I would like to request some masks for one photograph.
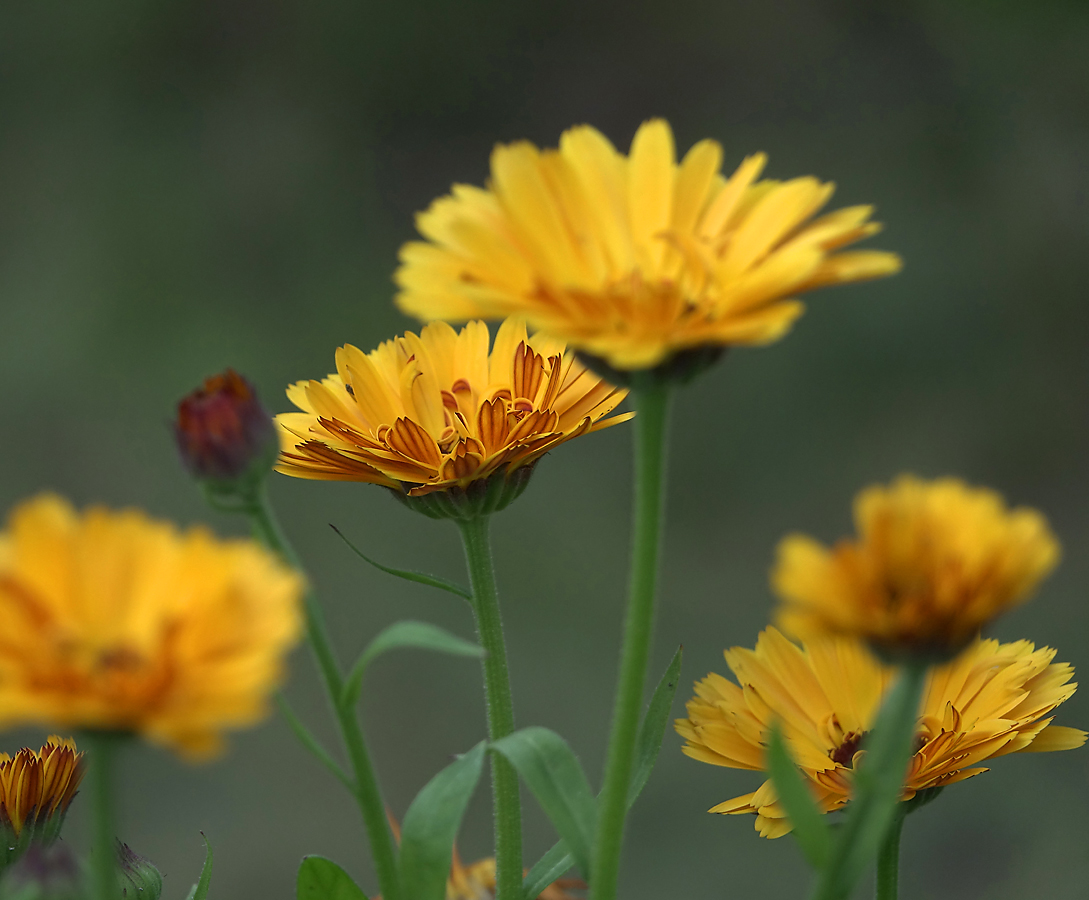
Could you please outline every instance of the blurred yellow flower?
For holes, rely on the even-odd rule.
[[[830,550],[807,536],[789,535],[780,544],[771,583],[783,602],[777,618],[784,630],[803,638],[824,632],[860,636],[886,656],[909,654],[947,657],[969,642],[993,618],[1022,601],[1053,568],[1061,555],[1059,546],[1042,514],[1027,508],[1008,509],[999,494],[949,478],[928,482],[905,474],[888,486],[870,486],[856,497],[854,511],[858,539],[843,539]]]
[[[337,371],[322,381],[297,382],[288,389],[288,398],[304,412],[279,414],[282,453],[276,470],[301,478],[371,482],[413,497],[465,488],[500,472],[505,476],[528,469],[545,453],[567,440],[630,419],[631,413],[605,418],[628,393],[612,386],[584,368],[559,342],[536,335],[529,338],[521,320],[506,320],[500,327],[489,355],[489,331],[483,322],[470,322],[459,333],[441,321],[385,342],[369,355],[348,344],[336,352]]]
[[[0,753],[0,826],[17,840],[26,828],[39,832],[45,831],[50,839],[59,833],[60,823],[78,789],[85,771],[83,752],[77,752],[75,741],[51,735],[44,746],[37,752],[29,748],[20,749],[13,757],[6,753]]]
[[[683,751],[694,759],[720,766],[762,771],[770,728],[778,721],[788,748],[824,813],[839,809],[849,802],[853,775],[884,694],[893,680],[895,669],[881,664],[858,640],[822,637],[798,647],[772,627],[761,634],[755,649],[733,648],[724,654],[738,684],[712,673],[696,685],[696,695],[687,705],[688,718],[676,720],[676,731],[687,740]],[[993,640],[979,640],[951,662],[931,670],[923,693],[915,746],[901,799],[908,800],[921,790],[948,785],[986,771],[978,763],[1007,753],[1072,749],[1086,742],[1085,731],[1051,724],[1050,713],[1075,692],[1072,666],[1052,663],[1056,651],[1023,641],[1001,644]],[[709,811],[726,814],[755,813],[757,830],[765,837],[778,837],[792,830],[769,779],[756,791],[716,805]]]
[[[639,128],[627,158],[593,127],[578,126],[563,133],[558,150],[539,150],[527,141],[497,146],[491,157],[491,179],[486,189],[459,184],[416,219],[425,242],[411,242],[402,247],[397,304],[417,318],[455,321],[521,315],[533,326],[623,371],[653,368],[679,352],[699,347],[770,343],[781,337],[803,311],[802,303],[789,298],[817,287],[890,275],[902,267],[896,254],[877,251],[835,252],[877,231],[869,206],[848,207],[814,220],[835,187],[808,176],[787,181],[757,180],[767,160],[763,153],[748,157],[728,180],[721,175],[722,147],[712,139],[699,142],[677,164],[672,132],[665,120],[649,120]]]
[[[97,506],[79,514],[57,495],[42,495],[16,507],[0,540],[0,620],[5,623],[0,648],[0,727],[29,723],[48,723],[64,727],[134,732],[195,758],[218,750],[221,730],[249,725],[265,715],[267,697],[281,680],[284,654],[299,636],[301,579],[261,547],[248,540],[220,541],[202,527],[183,533],[136,510],[115,512]]]

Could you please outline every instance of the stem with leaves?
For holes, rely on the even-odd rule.
[[[490,545],[489,516],[457,520],[460,528],[472,589],[472,604],[481,647],[486,651],[482,660],[489,740],[492,744],[514,732],[514,716],[505,645]],[[509,760],[495,752],[490,755],[495,826],[496,876],[496,900],[520,900],[523,874],[520,796],[517,772]]]
[[[323,614],[312,590],[308,589],[305,598],[307,634],[351,765],[353,781],[349,786],[359,805],[370,844],[381,893],[385,900],[402,900],[395,847],[386,817],[385,808],[355,707],[355,697],[346,698],[344,694],[344,678],[325,625]],[[263,486],[243,509],[250,517],[255,536],[297,570],[303,571],[298,558],[279,526]],[[295,729],[298,721],[290,723]]]
[[[616,897],[627,800],[654,624],[655,599],[664,502],[664,482],[669,394],[669,386],[653,380],[648,372],[644,380],[635,382],[632,394],[637,415],[635,419],[635,479],[633,540],[628,601],[617,690],[593,855],[590,900],[612,900]]]

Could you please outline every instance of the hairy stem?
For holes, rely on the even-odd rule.
[[[473,595],[472,603],[481,646],[487,651],[482,659],[489,739],[493,742],[513,733],[514,717],[505,645],[491,553],[488,515],[458,521],[461,532]],[[490,757],[495,828],[496,874],[496,900],[520,900],[523,874],[520,796],[517,772],[511,763],[494,752]]]
[[[592,861],[590,900],[614,900],[617,892],[621,851],[628,795],[654,625],[655,598],[664,504],[664,485],[669,389],[665,384],[646,383],[635,387],[632,394],[637,412],[635,427],[633,538],[628,601],[615,703]]]

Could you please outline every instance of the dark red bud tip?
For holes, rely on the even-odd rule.
[[[184,398],[178,405],[175,427],[175,439],[184,465],[196,478],[226,482],[233,481],[254,473],[254,466],[262,466],[261,477],[270,466],[276,446],[276,432],[271,418],[261,405],[251,383],[230,368],[223,373],[207,378],[201,387]]]

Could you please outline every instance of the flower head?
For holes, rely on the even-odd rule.
[[[883,697],[894,679],[894,669],[879,662],[859,640],[821,637],[799,647],[771,627],[761,634],[755,649],[733,648],[724,655],[738,683],[712,673],[696,685],[696,695],[687,705],[688,718],[677,720],[676,729],[687,741],[683,751],[692,758],[715,765],[758,771],[765,770],[765,752],[772,725],[778,721],[788,748],[823,813],[843,808],[850,799],[854,771]],[[1086,732],[1052,724],[1051,712],[1075,692],[1072,666],[1052,662],[1056,651],[1023,641],[1001,644],[993,640],[978,640],[951,662],[931,670],[924,688],[913,754],[901,798],[910,801],[917,792],[951,784],[986,771],[981,762],[1010,753],[1072,749],[1085,743]],[[756,791],[716,805],[709,811],[726,814],[755,813],[757,830],[765,837],[778,837],[792,830],[769,779]]]
[[[0,727],[29,723],[50,723],[65,727],[133,732],[192,756],[207,755],[220,747],[222,729],[249,725],[264,715],[267,696],[280,681],[284,654],[299,636],[301,579],[251,540],[218,540],[202,527],[183,533],[136,510],[114,512],[97,506],[79,514],[59,496],[43,495],[17,506],[0,538],[0,619],[5,625],[0,648]]]
[[[222,373],[207,378],[201,387],[179,401],[174,428],[176,441],[183,463],[196,478],[221,482],[231,482],[251,474],[259,478],[268,472],[275,457],[276,445],[276,432],[270,416],[261,405],[252,384],[233,370],[229,369]]]
[[[74,740],[51,735],[39,752],[25,747],[12,756],[0,752],[0,831],[9,839],[8,844],[19,839],[26,832],[31,832],[31,837],[47,842],[58,835],[64,817],[85,773],[84,753],[78,752]]]
[[[288,396],[303,412],[279,414],[282,451],[277,471],[302,478],[371,482],[391,488],[399,495],[411,497],[482,490],[491,477],[523,486],[532,465],[549,450],[575,437],[627,420],[630,414],[605,418],[627,394],[589,372],[558,342],[538,336],[528,337],[523,322],[508,319],[501,325],[489,354],[489,331],[483,322],[471,322],[459,332],[439,321],[384,343],[369,355],[348,344],[336,352],[337,371],[322,381],[297,382],[288,389]]]
[[[397,276],[399,308],[421,319],[461,320],[521,315],[532,325],[621,371],[654,368],[679,353],[703,347],[769,343],[781,337],[804,309],[794,296],[816,287],[884,276],[900,270],[899,257],[880,251],[835,252],[877,231],[869,206],[848,207],[813,220],[834,189],[810,176],[783,182],[758,178],[767,160],[762,153],[745,159],[729,179],[721,175],[722,148],[716,141],[701,140],[677,164],[671,127],[663,120],[651,120],[640,126],[626,158],[597,130],[585,125],[564,132],[557,150],[539,150],[527,141],[495,148],[491,160],[491,179],[486,190],[460,184],[417,217],[417,228],[427,241],[405,244]]]
[[[888,487],[872,485],[857,496],[854,508],[858,538],[841,540],[830,550],[807,536],[790,535],[781,542],[771,580],[783,603],[778,618],[783,628],[801,637],[826,632],[860,636],[885,655],[948,657],[969,642],[989,620],[1022,601],[1057,563],[1061,551],[1042,514],[1027,508],[1008,509],[999,495],[950,478],[929,482],[902,475]]]

